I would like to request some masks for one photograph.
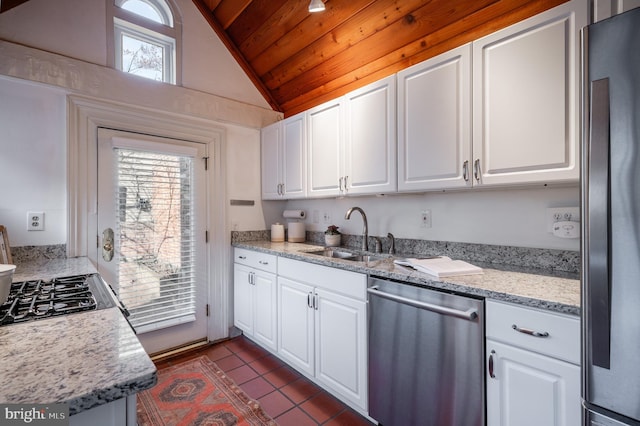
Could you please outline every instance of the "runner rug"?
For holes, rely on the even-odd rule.
[[[158,370],[158,382],[154,387],[138,394],[137,419],[139,426],[183,426],[210,425],[229,426],[233,425],[244,426],[277,426],[276,422],[267,415],[256,401],[248,397],[215,363],[205,355],[176,365]]]

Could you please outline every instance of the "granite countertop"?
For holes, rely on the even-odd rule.
[[[485,272],[481,275],[470,275],[439,279],[403,266],[394,264],[391,256],[382,254],[383,259],[367,262],[360,262],[324,257],[308,253],[325,247],[312,244],[262,241],[246,241],[234,243],[234,247],[244,248],[309,262],[406,282],[413,284],[447,291],[451,291],[523,305],[571,315],[580,315],[580,279],[574,274],[508,266],[503,267],[495,264],[486,265],[476,262],[470,262],[482,267]]]
[[[0,377],[4,378],[0,392],[0,403],[68,403],[70,415],[131,395],[154,386],[157,380],[156,369],[128,323],[118,308],[83,312],[0,327]],[[97,272],[87,258],[74,258],[32,262],[19,265],[14,276],[14,281]]]

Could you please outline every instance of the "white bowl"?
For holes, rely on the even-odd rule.
[[[16,265],[0,264],[0,304],[3,304],[7,301],[10,290],[14,272],[16,268]]]

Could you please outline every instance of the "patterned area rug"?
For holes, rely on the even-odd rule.
[[[156,386],[138,394],[137,419],[139,426],[183,426],[210,425],[229,426],[233,425],[244,426],[277,426],[277,423],[266,414],[257,402],[251,399],[213,362],[206,355],[158,371],[158,382]]]

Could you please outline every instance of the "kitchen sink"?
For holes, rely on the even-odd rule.
[[[337,258],[345,259],[355,256],[355,254],[350,252],[332,249],[327,248],[327,249],[320,250],[307,252],[309,254],[319,255],[324,257]]]
[[[352,261],[367,262],[373,261],[380,260],[384,258],[383,256],[367,255],[356,254],[351,252],[335,249],[331,249],[327,248],[327,249],[305,252],[308,254],[318,255],[324,257],[335,258]]]

